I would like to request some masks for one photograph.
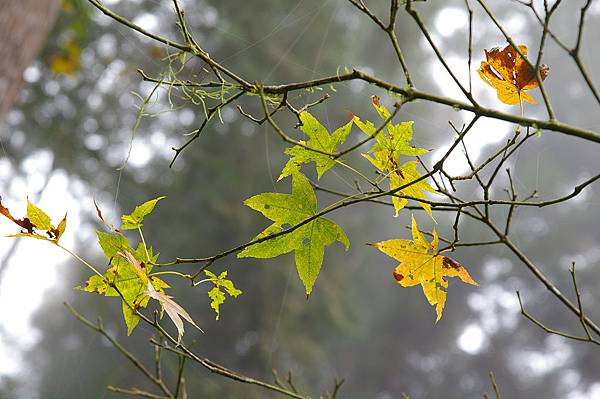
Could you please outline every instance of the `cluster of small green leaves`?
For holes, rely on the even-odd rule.
[[[150,297],[147,293],[147,285],[143,278],[123,254],[131,254],[140,264],[148,281],[157,292],[164,293],[164,288],[171,288],[166,282],[152,274],[153,265],[157,262],[159,254],[154,254],[151,246],[147,247],[142,240],[134,250],[122,232],[124,230],[141,229],[144,217],[152,212],[160,197],[136,207],[132,213],[121,217],[123,223],[119,229],[110,226],[110,234],[97,230],[98,241],[110,266],[103,276],[93,275],[79,289],[90,292],[95,292],[108,296],[121,296],[123,315],[130,335],[139,321],[138,310],[148,305]]]
[[[107,224],[98,208],[98,216],[111,233],[97,232],[98,240],[109,263],[110,267],[102,276],[96,275],[90,277],[83,287],[78,287],[84,291],[95,292],[108,296],[120,296],[123,301],[122,308],[129,335],[139,321],[138,311],[148,305],[150,298],[156,299],[161,304],[161,316],[164,309],[177,326],[180,338],[183,333],[183,325],[180,316],[195,325],[190,316],[163,291],[171,287],[156,275],[172,273],[167,271],[153,273],[152,271],[157,262],[159,254],[154,254],[152,246],[147,246],[142,231],[144,218],[153,211],[157,203],[165,197],[159,197],[135,207],[132,213],[121,216],[122,225],[118,228]],[[236,297],[243,292],[234,287],[233,282],[227,279],[227,272],[224,272],[218,277],[208,271],[204,272],[210,277],[205,281],[210,281],[216,286],[207,294],[211,300],[211,307],[215,310],[217,320],[219,316],[219,307],[225,300],[225,295],[219,290],[222,286],[230,296]],[[135,251],[123,233],[127,230],[138,230],[141,239]]]
[[[243,292],[236,288],[231,280],[227,279],[227,271],[224,271],[218,276],[208,270],[204,270],[204,272],[208,278],[215,286],[208,292],[208,295],[212,301],[210,306],[216,311],[216,320],[219,320],[220,312],[220,305],[224,303],[226,298],[225,292],[230,296],[235,298]]]
[[[165,197],[160,197],[136,206],[132,213],[121,215],[122,224],[119,228],[107,223],[98,207],[96,206],[98,216],[108,232],[97,231],[98,242],[108,260],[108,268],[104,274],[58,242],[66,229],[67,219],[66,215],[56,227],[52,224],[51,219],[45,212],[27,200],[27,216],[19,219],[14,217],[8,208],[3,205],[0,198],[0,214],[6,217],[20,227],[21,231],[9,237],[30,237],[50,242],[67,251],[95,273],[79,289],[84,291],[98,293],[102,295],[120,297],[122,301],[122,313],[130,335],[140,320],[140,310],[147,307],[151,298],[159,302],[162,316],[165,311],[177,327],[179,340],[182,336],[184,331],[182,318],[199,328],[186,311],[164,292],[171,287],[157,275],[169,275],[186,276],[178,272],[170,271],[152,272],[157,264],[159,254],[154,252],[152,247],[147,245],[142,232],[144,218],[153,211],[157,203]],[[223,272],[218,276],[205,269],[208,278],[202,281],[215,285],[208,293],[211,302],[210,306],[215,310],[218,321],[220,313],[220,307],[226,300],[225,292],[232,297],[238,296],[243,292],[236,288],[231,280],[227,279],[227,271]],[[141,239],[135,250],[122,231],[137,230]]]

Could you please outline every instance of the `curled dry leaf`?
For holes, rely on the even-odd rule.
[[[107,222],[103,215],[103,214],[100,208],[95,199],[93,201],[97,215],[100,220],[103,224],[108,230],[109,231],[113,233],[121,233],[121,231],[116,227],[112,224]]]
[[[172,299],[172,297],[156,290],[150,281],[144,269],[131,252],[126,251],[124,252],[118,252],[116,255],[123,257],[132,265],[140,279],[146,283],[146,290],[145,294],[159,302],[167,314],[171,319],[175,325],[178,331],[178,341],[180,341],[184,333],[184,325],[182,319],[182,317],[195,327],[202,331],[202,329],[196,324],[188,313],[178,304]]]
[[[486,61],[482,61],[478,72],[481,78],[492,87],[496,89],[498,98],[504,103],[512,105],[527,101],[533,104],[537,103],[526,91],[538,87],[538,83],[536,79],[536,74],[533,68],[529,66],[527,62],[516,50],[511,44],[503,48],[497,47],[485,51],[486,57]],[[542,81],[548,76],[549,67],[543,63],[539,68],[539,74]],[[527,56],[527,46],[519,44],[518,49],[525,56]]]
[[[199,330],[203,332],[203,330],[196,324],[188,313],[168,295],[156,291],[149,282],[147,294],[152,298],[160,302],[168,316],[169,316],[175,325],[178,331],[178,341],[180,341],[184,333],[184,325],[181,317],[182,317]]]

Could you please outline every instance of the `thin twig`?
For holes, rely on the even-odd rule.
[[[494,374],[490,371],[489,375],[490,381],[492,385],[496,398],[497,399],[501,399],[501,398],[498,386],[496,382]]]
[[[129,351],[123,346],[106,331],[100,319],[98,319],[97,323],[93,323],[79,313],[69,304],[65,302],[64,304],[72,315],[83,324],[89,328],[101,334],[139,370],[144,374],[146,378],[156,385],[166,396],[166,397],[172,398],[172,393],[162,380],[156,377]]]

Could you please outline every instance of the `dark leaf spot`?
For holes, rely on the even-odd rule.
[[[399,282],[403,280],[404,276],[396,271],[394,269],[393,274],[394,278]]]
[[[461,268],[460,267],[461,265],[457,262],[447,257],[443,257],[443,262],[442,266],[445,268],[449,268],[451,267],[455,269]]]

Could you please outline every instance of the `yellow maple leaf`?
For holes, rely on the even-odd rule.
[[[417,161],[409,161],[396,170],[392,171],[390,174],[390,189],[393,190],[413,182],[416,180],[421,178],[421,174],[417,170]],[[398,191],[400,194],[424,200],[428,200],[423,192],[427,191],[436,194],[438,192],[425,180],[421,180]],[[397,217],[400,210],[408,203],[408,199],[395,196],[392,198],[395,211],[395,217]],[[419,201],[419,205],[426,211],[429,216],[433,219],[431,208],[429,203]]]
[[[81,49],[79,45],[76,41],[72,40],[67,42],[61,52],[52,56],[49,65],[51,71],[56,74],[62,74],[70,76],[75,76],[81,66],[81,62],[80,57]]]
[[[401,286],[405,287],[421,285],[424,293],[429,303],[435,306],[437,315],[436,322],[441,318],[446,300],[446,290],[448,286],[447,277],[457,277],[466,283],[478,286],[478,283],[473,280],[467,271],[462,265],[448,257],[438,254],[438,236],[434,228],[432,232],[433,238],[430,244],[420,232],[413,215],[412,220],[412,240],[393,239],[373,244],[368,244],[401,262],[393,272],[394,277]]]
[[[376,142],[367,154],[362,154],[370,163],[389,178],[390,190],[394,190],[421,178],[421,174],[416,169],[417,161],[411,161],[401,165],[400,156],[418,156],[428,152],[428,150],[411,146],[413,134],[413,121],[408,121],[397,124],[387,123],[385,128],[378,132],[375,138]],[[401,190],[396,193],[425,200],[424,191],[437,193],[426,180],[421,180]],[[372,122],[363,122],[357,116],[353,116],[353,121],[364,133],[373,136],[378,130]],[[373,95],[372,102],[374,107],[384,121],[390,120],[391,113],[380,103],[379,97]],[[409,202],[406,198],[392,197],[396,218],[401,210]],[[426,212],[433,218],[430,205],[424,202],[419,202]]]
[[[489,50],[485,50],[486,57],[486,61],[482,61],[480,67],[477,71],[482,79],[491,86],[496,89],[498,98],[504,103],[512,105],[527,101],[533,104],[536,104],[535,100],[524,90],[532,90],[538,86],[534,69],[528,65],[525,59],[517,52],[513,46],[509,44],[505,48],[496,47]],[[540,77],[542,81],[547,77],[549,70],[548,65],[542,64],[539,68]],[[525,56],[527,56],[527,47],[519,44],[518,49]]]

